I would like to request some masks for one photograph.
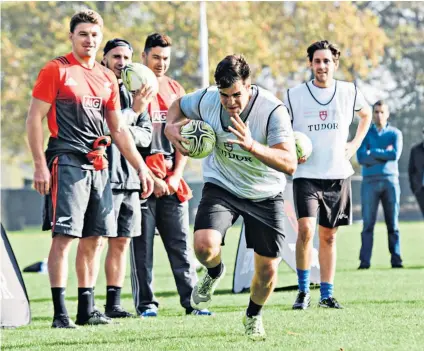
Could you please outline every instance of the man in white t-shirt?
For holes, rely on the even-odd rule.
[[[333,296],[333,289],[336,261],[336,234],[339,226],[351,224],[351,186],[350,177],[354,172],[349,160],[359,147],[369,128],[371,120],[371,111],[362,94],[353,83],[337,80],[333,76],[339,65],[340,50],[334,45],[325,40],[314,43],[308,47],[307,52],[314,79],[287,91],[286,103],[289,108],[292,119],[293,130],[306,134],[312,140],[313,150],[309,159],[302,158],[294,175],[293,189],[295,205],[298,219],[299,231],[296,246],[296,257],[299,291],[292,309],[307,309],[310,304],[309,281],[313,238],[318,215],[319,221],[319,257],[321,276],[321,296],[318,306],[328,308],[343,308]],[[354,139],[348,143],[349,127],[356,112],[361,118]]]
[[[255,272],[251,286],[250,302],[244,317],[245,332],[248,337],[256,340],[264,339],[265,334],[262,322],[261,310],[274,288],[284,240],[283,222],[284,214],[284,203],[282,195],[285,183],[284,173],[292,175],[297,165],[294,141],[289,115],[283,103],[269,92],[250,83],[250,68],[243,56],[229,55],[219,63],[215,72],[215,81],[217,86],[191,93],[174,102],[169,109],[165,135],[184,154],[188,153],[181,144],[185,139],[180,136],[180,127],[190,121],[184,118],[206,121],[215,130],[217,140],[214,152],[204,160],[203,169],[205,184],[195,221],[194,248],[199,261],[207,268],[207,272],[193,290],[191,298],[192,307],[198,309],[207,308],[211,301],[213,293],[219,281],[225,275],[225,268],[221,259],[221,247],[226,233],[239,216],[243,217],[245,222],[247,246],[255,251]]]

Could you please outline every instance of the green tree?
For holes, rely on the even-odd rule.
[[[7,2],[1,4],[2,106],[2,144],[13,160],[31,159],[25,143],[25,120],[33,84],[40,69],[49,60],[70,51],[67,29],[71,15],[82,7],[89,7],[100,12],[105,21],[104,41],[114,37],[122,37],[132,42],[135,49],[135,61],[139,61],[146,35],[155,31],[167,33],[173,38],[174,48],[170,74],[190,92],[200,86],[200,75],[198,70],[199,54],[199,3],[193,2]],[[344,53],[341,62],[340,76],[345,79],[365,78],[379,62],[389,41],[383,30],[379,27],[378,16],[366,7],[362,9],[349,2],[207,2],[209,36],[209,63],[210,81],[213,82],[213,72],[218,62],[228,54],[243,53],[251,65],[254,82],[264,66],[270,67],[273,79],[277,82],[279,96],[291,84],[297,83],[309,77],[306,58],[306,47],[314,41],[326,38],[337,43]]]
[[[424,2],[395,2],[386,1],[382,2],[357,2],[358,9],[371,11],[377,16],[380,26],[390,39],[390,43],[384,47],[384,54],[380,63],[376,70],[363,78],[366,83],[380,90],[380,96],[384,97],[391,109],[390,123],[401,129],[404,139],[404,148],[400,163],[400,170],[406,173],[409,156],[409,151],[412,145],[422,140],[421,132],[424,126]]]

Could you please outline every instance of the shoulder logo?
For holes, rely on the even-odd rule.
[[[112,84],[111,82],[106,82],[108,81],[104,82],[104,86],[103,84],[105,90],[109,92],[113,91],[112,90],[111,88]]]
[[[71,77],[69,77],[66,81],[64,85],[67,86],[76,86],[78,85],[76,81]]]
[[[83,107],[87,109],[96,110],[100,111],[102,106],[102,98],[88,95],[84,95],[83,98],[82,103]]]

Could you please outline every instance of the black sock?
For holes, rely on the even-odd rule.
[[[121,303],[121,289],[123,288],[116,286],[107,286],[106,304],[106,308],[110,308],[113,306],[122,304]]]
[[[220,273],[221,274],[223,266],[222,261],[215,267],[209,268],[207,269],[208,273],[209,276],[214,279],[218,277],[219,277]]]
[[[65,296],[66,288],[62,287],[53,287],[55,288],[51,288],[53,304],[54,308],[54,315],[57,316],[62,314],[67,315],[68,315],[68,313],[65,304]]]
[[[89,316],[93,311],[93,288],[78,288],[78,314],[79,318],[85,318]]]
[[[261,312],[263,305],[259,305],[255,303],[250,299],[248,307],[246,313],[247,316],[250,317],[261,315]]]

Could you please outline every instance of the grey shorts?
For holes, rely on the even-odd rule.
[[[328,179],[316,179],[298,178],[293,180],[293,190],[294,202],[298,219],[306,217],[318,217],[319,225],[329,228],[334,228],[339,226],[350,225],[352,221],[351,183],[351,178],[334,180]]]
[[[281,193],[274,197],[261,201],[254,201],[239,198],[221,187],[211,183],[206,183],[204,186],[201,199],[196,216],[194,230],[209,229],[213,229],[219,231],[223,237],[222,242],[223,245],[227,230],[233,225],[239,216],[243,217],[245,224],[245,230],[247,247],[253,249],[257,254],[267,257],[280,257],[283,251],[284,239],[284,201]]]
[[[141,235],[141,217],[140,194],[138,191],[120,190],[112,190],[113,198],[113,203],[117,227],[117,237],[125,237],[129,238],[139,236]]]
[[[96,171],[66,164],[61,164],[60,160],[61,156],[53,162],[51,169],[51,186],[50,193],[45,196],[45,204],[43,216],[43,230],[52,230],[52,236],[62,234],[80,238],[95,236],[99,236],[116,237],[116,228],[112,197],[112,192],[109,180],[108,170]]]

